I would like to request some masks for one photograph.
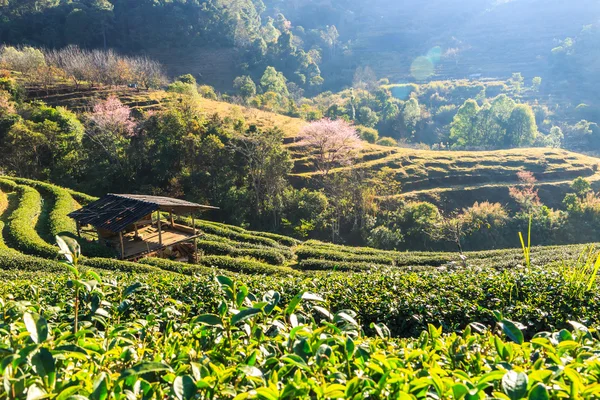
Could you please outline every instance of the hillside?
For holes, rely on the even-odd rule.
[[[334,169],[340,171],[351,169],[363,170],[373,173],[386,166],[396,171],[396,180],[402,184],[402,191],[394,197],[429,201],[439,205],[443,204],[450,209],[469,206],[476,201],[496,201],[509,204],[508,187],[518,183],[517,172],[525,170],[533,172],[537,180],[542,201],[552,207],[559,207],[572,181],[578,177],[583,177],[590,181],[594,188],[600,188],[600,159],[560,149],[531,148],[490,151],[435,151],[381,146],[365,142],[352,166]],[[217,113],[221,118],[243,118],[249,125],[253,124],[262,129],[277,127],[283,130],[285,137],[285,145],[291,152],[294,164],[291,177],[296,186],[311,186],[311,180],[316,175],[309,151],[297,141],[298,134],[307,121],[253,108],[200,97],[198,103],[201,110],[207,117]],[[117,95],[127,106],[139,111],[158,109],[178,97],[160,90],[140,91],[127,88],[83,89],[77,91],[68,85],[51,91],[31,90],[29,96],[55,106],[63,106],[79,112],[89,110],[94,100],[104,98],[111,94]]]

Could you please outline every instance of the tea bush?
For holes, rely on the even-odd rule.
[[[8,218],[8,223],[5,230],[7,234],[6,240],[19,250],[25,253],[51,259],[57,258],[58,254],[58,248],[49,244],[42,239],[35,230],[35,226],[41,210],[41,197],[38,191],[28,186],[21,185],[17,185],[15,190],[18,196],[18,206]]]
[[[497,331],[488,330],[476,320],[460,332],[448,332],[431,325],[411,339],[391,339],[385,324],[372,325],[373,337],[366,336],[354,310],[333,308],[319,296],[300,288],[286,294],[275,288],[255,295],[248,286],[224,276],[204,280],[195,293],[183,289],[177,279],[169,280],[150,273],[149,280],[140,282],[119,275],[110,277],[111,284],[104,284],[98,276],[87,283],[79,299],[80,319],[74,324],[73,310],[66,298],[74,295],[63,280],[49,282],[50,292],[39,291],[25,284],[11,288],[18,297],[0,300],[0,372],[3,376],[4,399],[67,398],[234,399],[425,398],[503,398],[507,399],[594,398],[600,396],[596,355],[600,350],[597,331],[577,322],[570,322],[568,329],[536,333],[531,340],[526,340],[519,324],[498,313],[493,323]],[[37,302],[19,301],[19,294],[30,294],[32,290],[37,296]],[[185,301],[169,298],[169,292],[185,296]],[[193,313],[189,304],[211,311]]]
[[[276,250],[265,248],[253,248],[249,249],[245,248],[237,248],[222,242],[215,242],[202,240],[198,240],[197,245],[204,253],[214,255],[228,255],[234,257],[242,257],[247,256],[274,265],[283,265],[286,261],[286,257],[280,252]]]

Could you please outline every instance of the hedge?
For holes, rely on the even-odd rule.
[[[115,251],[105,246],[77,237],[76,232],[76,222],[67,215],[76,209],[76,203],[68,190],[55,185],[33,180],[21,178],[8,178],[26,186],[31,186],[46,193],[51,197],[50,201],[52,204],[49,216],[49,232],[52,238],[58,235],[65,235],[77,240],[80,244],[83,254],[90,257],[101,257],[112,258],[116,255]]]
[[[334,261],[363,262],[371,264],[375,264],[391,266],[395,264],[393,259],[389,257],[376,255],[356,255],[328,250],[324,250],[303,246],[295,251],[299,261],[310,259],[320,259]]]
[[[61,273],[66,271],[65,265],[57,261],[42,258],[23,254],[11,249],[7,248],[4,246],[0,246],[0,269],[6,270],[27,271],[39,271],[51,273],[57,272]]]
[[[229,271],[251,275],[259,274],[264,275],[275,275],[280,276],[295,275],[299,274],[299,272],[287,267],[275,266],[255,261],[245,259],[235,258],[227,256],[204,256],[199,259],[199,264],[208,267],[214,267]]]
[[[242,249],[253,249],[274,250],[278,252],[283,255],[287,259],[291,259],[294,257],[294,253],[289,248],[285,247],[279,247],[275,248],[259,244],[253,243],[236,241],[225,237],[212,234],[206,234],[206,233],[202,235],[201,239],[205,241],[215,242],[219,243],[223,243],[235,248]]]
[[[9,217],[8,223],[6,228],[8,243],[24,253],[35,255],[46,258],[54,259],[59,256],[59,251],[58,247],[52,246],[42,239],[35,230],[35,226],[41,212],[41,197],[38,191],[28,186],[22,185],[17,185],[16,190],[19,197],[19,202],[17,207]]]
[[[140,273],[144,274],[151,273],[163,272],[161,269],[148,265],[132,262],[113,259],[101,258],[84,258],[81,262],[82,265],[92,268],[113,271],[135,273]]]
[[[317,259],[307,259],[299,262],[297,268],[303,271],[338,271],[342,272],[347,271],[365,271],[389,267],[384,265],[365,262],[355,262],[337,261]]]
[[[196,228],[200,229],[201,231],[235,240],[237,241],[253,243],[278,248],[282,246],[279,243],[272,239],[256,236],[246,233],[239,232],[232,229],[223,224],[207,221],[199,220],[195,220]],[[178,220],[185,222],[187,224],[191,224],[191,218],[179,216]]]
[[[248,256],[265,262],[274,265],[281,265],[285,263],[286,257],[277,250],[269,249],[255,249],[236,248],[225,243],[201,240],[197,241],[198,248],[211,255],[224,255],[236,257],[241,257]]]
[[[162,270],[191,276],[199,273],[211,275],[210,274],[227,272],[230,275],[229,271],[222,271],[215,268],[206,267],[201,265],[192,264],[159,258],[148,257],[140,260],[139,263],[156,267]]]

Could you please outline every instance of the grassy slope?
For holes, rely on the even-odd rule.
[[[492,200],[509,203],[508,186],[516,184],[518,171],[527,170],[534,172],[540,184],[540,193],[543,201],[552,206],[558,206],[574,177],[584,176],[600,189],[600,176],[597,171],[600,160],[576,153],[555,149],[522,149],[469,152],[445,152],[386,147],[365,143],[356,162],[351,168],[377,170],[383,167],[395,169],[397,178],[402,184],[402,192],[393,197],[432,201],[446,206],[463,207],[478,201]],[[286,133],[286,144],[292,153],[295,163],[292,179],[297,186],[310,185],[311,178],[315,176],[310,154],[295,139],[306,121],[260,110],[202,98],[199,105],[208,116],[217,113],[222,117],[244,117],[249,124],[254,124],[261,128],[279,127]],[[81,88],[77,91],[67,86],[49,93],[37,92],[32,95],[54,105],[61,105],[79,111],[88,110],[93,99],[113,93],[119,96],[123,102],[138,110],[157,109],[171,100],[168,94],[162,91],[141,91],[125,88],[93,90]]]

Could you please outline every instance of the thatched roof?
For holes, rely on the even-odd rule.
[[[178,199],[158,196],[135,195],[127,194],[107,194],[98,200],[93,202],[79,210],[70,213],[69,216],[83,225],[90,225],[116,233],[120,232],[130,225],[140,220],[155,211],[173,212],[179,214],[187,214],[203,210],[210,210],[219,208],[194,203]]]

